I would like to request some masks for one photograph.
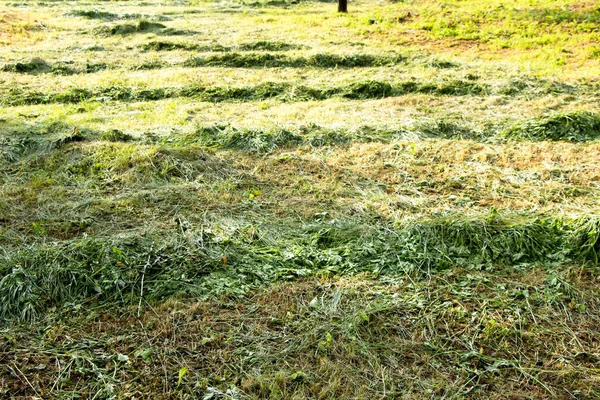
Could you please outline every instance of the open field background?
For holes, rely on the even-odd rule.
[[[244,399],[531,398],[600,399],[600,108],[600,6],[591,0],[351,1],[349,15],[337,15],[335,3],[301,1],[0,1],[0,398],[121,399]]]

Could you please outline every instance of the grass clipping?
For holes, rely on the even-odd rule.
[[[505,134],[507,137],[520,138],[528,140],[552,140],[585,141],[592,140],[600,138],[600,115],[587,111],[576,111],[578,112],[566,113],[548,114],[536,119],[530,120],[522,124],[509,129]]]
[[[545,219],[525,217],[501,218],[493,213],[486,218],[470,219],[451,217],[407,223],[394,229],[361,225],[352,222],[318,223],[295,226],[279,226],[264,234],[256,227],[240,227],[234,232],[223,233],[218,226],[176,233],[163,232],[104,238],[85,238],[51,244],[46,243],[22,247],[12,252],[7,249],[0,257],[0,317],[5,320],[13,319],[34,321],[51,309],[59,309],[65,303],[82,303],[135,304],[143,295],[146,301],[159,301],[174,296],[179,296],[209,299],[224,296],[243,296],[250,290],[272,283],[317,275],[352,275],[365,272],[377,276],[397,276],[416,271],[427,273],[458,267],[476,270],[492,270],[505,267],[532,268],[542,265],[556,268],[577,263],[597,268],[600,246],[600,217],[587,216],[576,219]]]

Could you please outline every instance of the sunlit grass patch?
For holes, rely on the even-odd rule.
[[[0,6],[0,42],[6,45],[12,44],[16,41],[31,38],[36,33],[45,28],[41,22],[37,21],[34,16],[27,13]]]

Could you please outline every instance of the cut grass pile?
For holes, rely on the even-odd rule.
[[[319,54],[308,57],[291,57],[268,53],[229,53],[224,55],[194,56],[181,63],[193,69],[166,69],[167,73],[173,75],[168,84],[142,80],[138,72],[176,66],[167,64],[161,59],[147,59],[142,62],[129,63],[124,66],[134,72],[123,72],[123,66],[101,62],[74,63],[69,61],[55,62],[47,71],[59,76],[83,72],[103,72],[92,79],[78,77],[69,85],[63,85],[59,77],[45,78],[33,73],[32,80],[35,84],[12,86],[0,88],[0,104],[11,106],[60,103],[73,104],[92,99],[135,102],[159,100],[173,98],[190,98],[198,101],[215,102],[258,101],[273,99],[289,102],[323,100],[334,98],[365,99],[378,99],[411,95],[504,97],[501,101],[519,100],[560,101],[561,96],[572,100],[576,96],[592,100],[597,93],[598,85],[592,82],[573,85],[564,85],[553,80],[534,79],[523,85],[516,85],[512,79],[488,81],[475,76],[454,73],[442,74],[433,74],[429,77],[410,76],[390,79],[385,76],[383,64],[402,60],[403,56],[347,55]],[[365,67],[369,65],[374,68],[365,68],[362,79],[326,79],[330,69],[337,70],[339,75],[344,78],[351,76],[354,69]],[[246,74],[248,81],[230,84],[231,75],[214,72],[222,68],[225,72]],[[276,68],[266,68],[271,63],[298,63],[293,71]],[[109,79],[107,70],[115,69],[124,76],[132,76],[130,83],[127,79]],[[30,63],[23,63],[25,69],[36,68],[44,60],[34,60]],[[314,79],[309,80],[301,74],[303,67],[313,71]],[[9,63],[4,65],[4,70],[14,70],[16,64]],[[194,71],[193,66],[206,68],[210,71]],[[303,62],[311,66],[300,67]],[[294,79],[284,79],[291,75]],[[510,114],[512,119],[518,114]],[[92,84],[99,81],[105,84]],[[203,75],[211,78],[202,79]]]
[[[305,49],[308,48],[304,45],[301,45],[279,41],[269,41],[261,40],[254,42],[243,43],[238,47],[242,51],[284,51]]]
[[[271,130],[253,129],[242,129],[225,125],[200,126],[194,133],[187,135],[181,140],[181,144],[190,143],[199,143],[206,146],[249,151],[261,153],[270,153],[277,149],[283,149],[298,146],[310,146],[315,147],[363,142],[378,141],[382,142],[405,136],[411,136],[409,132],[386,130],[378,131],[369,127],[362,127],[352,132],[315,125],[308,125],[295,128],[278,127]]]
[[[74,10],[67,13],[67,15],[77,17],[81,17],[86,19],[95,20],[104,20],[108,21],[119,20],[125,20],[134,19],[142,21],[149,19],[154,18],[160,21],[169,20],[169,18],[165,16],[159,15],[155,17],[150,16],[137,13],[121,13],[121,14],[105,11],[97,9],[90,9],[86,10]],[[145,32],[145,30],[138,30],[138,32]]]
[[[276,41],[267,41],[263,40],[252,42],[241,43],[237,47],[218,45],[220,44],[208,45],[203,45],[190,43],[154,40],[139,46],[143,51],[158,51],[188,50],[202,52],[226,52],[234,50],[245,51],[262,51],[279,52],[304,49],[307,47],[301,45]]]
[[[112,20],[117,19],[124,18],[115,13],[103,11],[95,9],[90,10],[74,10],[69,13],[71,16],[81,17],[89,19]],[[139,19],[139,16],[135,17]]]
[[[45,72],[50,71],[52,67],[44,60],[40,58],[34,58],[27,62],[19,62],[12,64],[5,64],[2,68],[3,71],[11,72],[26,73],[41,72]]]
[[[231,48],[220,45],[199,45],[191,43],[176,42],[168,41],[151,41],[140,46],[143,51],[153,51],[157,52],[164,51],[185,50],[196,51],[205,51],[203,52],[211,51],[215,52],[220,51],[230,51]]]
[[[552,114],[528,121],[507,131],[506,136],[531,140],[558,140],[579,141],[594,140],[600,138],[600,115],[590,112],[574,112],[566,114]]]
[[[24,90],[19,88],[12,88],[1,101],[3,105],[9,106],[58,103],[65,104],[77,104],[88,100],[105,101],[152,101],[179,97],[192,98],[198,101],[219,102],[259,101],[270,99],[278,99],[284,101],[298,101],[321,100],[336,97],[351,99],[375,99],[417,93],[439,95],[477,96],[486,94],[488,90],[485,84],[468,81],[452,80],[454,81],[420,83],[411,81],[394,84],[378,81],[355,82],[347,85],[327,87],[312,87],[284,82],[270,82],[238,87],[207,87],[196,84],[182,87],[164,87],[143,89],[121,86],[86,88],[71,88],[63,92],[45,93]]]
[[[7,63],[2,66],[0,70],[7,72],[32,74],[49,73],[56,75],[63,76],[73,75],[79,73],[95,73],[107,69],[108,65],[105,63],[86,63],[82,65],[76,65],[72,62],[56,62],[51,64],[40,58],[34,58],[28,61],[11,63]]]
[[[376,56],[364,54],[334,55],[336,54],[318,54],[308,57],[292,57],[284,55],[265,53],[228,53],[223,55],[199,56],[191,57],[182,64],[187,67],[213,66],[243,68],[260,67],[264,67],[268,68],[279,67],[308,68],[306,67],[327,68],[341,68],[374,67],[403,63],[406,58],[401,56]]]
[[[34,125],[18,125],[4,124],[5,135],[0,139],[0,160],[11,162],[22,160],[24,156],[35,156],[59,149],[62,145],[77,141],[95,142],[99,141],[120,142],[137,142],[143,144],[155,144],[178,148],[192,145],[233,150],[240,150],[262,154],[270,154],[278,150],[292,149],[308,146],[312,148],[328,146],[349,145],[353,143],[394,143],[400,141],[431,139],[458,139],[471,138],[481,141],[496,142],[514,138],[518,139],[541,140],[590,141],[598,138],[597,130],[577,131],[578,125],[571,129],[577,136],[552,136],[555,132],[553,124],[545,131],[539,127],[540,118],[522,122],[521,127],[536,126],[538,131],[512,128],[506,131],[501,125],[486,132],[476,132],[455,123],[438,120],[405,126],[391,127],[363,125],[351,130],[314,124],[309,124],[298,126],[276,126],[268,128],[242,128],[226,124],[199,125],[175,135],[164,136],[132,134],[117,129],[95,130],[58,122]],[[568,129],[572,121],[569,116],[562,115],[554,116],[541,117],[543,121],[565,119]],[[577,117],[584,115],[587,121],[597,121],[598,115],[586,112],[573,114]],[[595,127],[589,123],[584,128]],[[530,133],[537,132],[537,137]],[[523,132],[529,133],[526,137]]]
[[[103,303],[129,305],[137,303],[145,287],[147,301],[154,302],[174,296],[213,298],[225,295],[245,295],[248,290],[278,281],[313,275],[344,275],[368,272],[374,275],[396,275],[416,270],[426,273],[458,267],[476,270],[493,270],[498,267],[535,268],[539,265],[589,264],[591,268],[596,268],[600,249],[600,224],[597,216],[587,216],[577,219],[533,219],[522,214],[510,220],[492,214],[486,219],[466,220],[453,216],[431,221],[421,221],[386,229],[357,225],[351,222],[315,223],[302,226],[295,224],[268,227],[267,232],[277,232],[276,237],[250,226],[223,234],[218,227],[203,227],[181,226],[183,233],[167,235],[145,233],[109,238],[92,238],[53,244],[36,244],[4,256],[0,261],[0,315],[4,320],[19,319],[35,321],[49,309],[59,309],[66,304]]]
[[[99,36],[124,36],[143,33],[155,33],[163,35],[185,35],[187,32],[170,28],[163,24],[162,23],[145,19],[139,19],[136,24],[129,23],[106,25],[95,28],[92,33]]]
[[[180,63],[180,66],[193,68],[202,67],[257,68],[338,68],[379,67],[404,63],[405,57],[400,56],[377,56],[365,54],[350,54],[346,55],[326,54],[316,54],[309,57],[297,57],[267,53],[241,53],[229,52],[223,55],[193,56]],[[57,75],[69,75],[85,73],[93,73],[107,69],[122,69],[123,65],[119,64],[111,65],[104,63],[80,63],[76,65],[72,62],[58,62],[51,64],[40,58],[35,58],[28,61],[4,64],[0,70],[6,72],[35,74],[42,73],[51,73]],[[152,42],[144,46],[144,50],[148,48],[166,50],[182,49],[187,50],[215,51],[228,51],[226,47],[218,45],[202,47],[183,43]],[[130,70],[156,69],[178,65],[159,60],[131,65]]]

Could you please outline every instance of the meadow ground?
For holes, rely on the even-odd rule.
[[[114,399],[246,399],[529,398],[600,399],[600,109],[600,8],[595,1],[545,0],[350,1],[348,14],[337,14],[335,3],[297,0],[199,1],[194,0],[68,1],[0,1],[0,398]]]

